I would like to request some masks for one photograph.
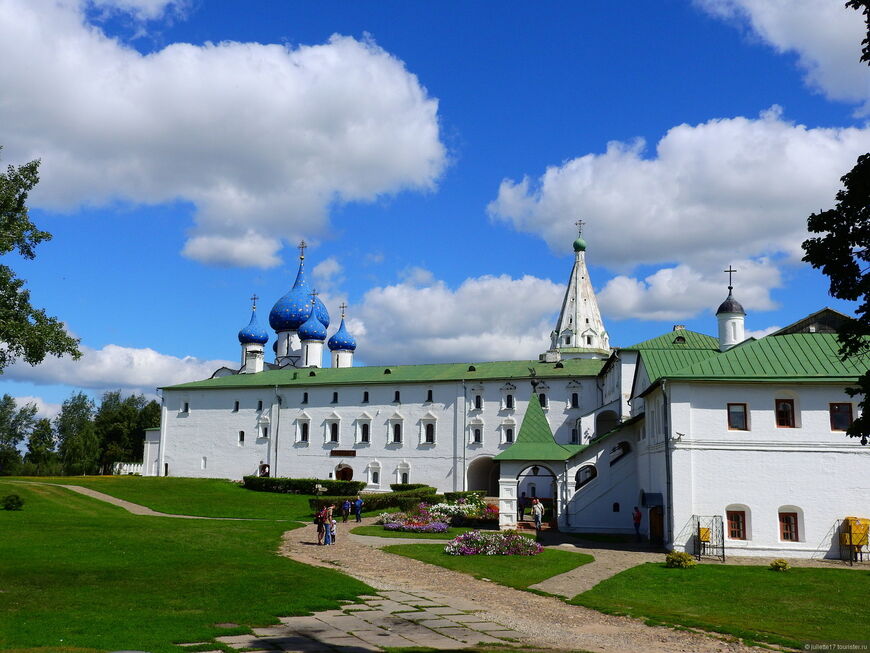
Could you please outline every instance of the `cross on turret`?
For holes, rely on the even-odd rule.
[[[253,294],[251,298],[250,298],[252,302],[252,310],[255,311],[256,309],[256,303],[259,298],[256,294]]]
[[[312,305],[315,304],[317,296],[319,295],[318,291],[315,289],[313,289],[310,294],[311,298],[311,301]]]
[[[578,219],[575,223],[578,229],[578,235],[582,235],[582,231],[584,226],[586,223],[582,219]]]
[[[733,290],[732,279],[732,274],[738,271],[735,268],[734,270],[730,264],[729,268],[723,271],[724,272],[729,274],[729,283],[728,287],[729,291]]]
[[[339,306],[341,313],[342,319],[344,319],[345,315],[346,308],[348,307],[346,303],[342,302],[343,303]]]
[[[300,260],[304,260],[305,257],[304,252],[307,247],[308,247],[307,243],[302,239],[299,244],[298,247],[300,254],[299,256]]]

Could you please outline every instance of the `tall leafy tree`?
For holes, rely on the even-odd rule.
[[[14,398],[8,394],[4,394],[0,402],[0,474],[7,475],[16,473],[21,462],[19,447],[32,430],[36,421],[37,408],[35,404],[29,403],[19,408]]]
[[[50,419],[42,418],[37,421],[27,441],[27,451],[24,462],[32,464],[37,475],[45,474],[49,469],[53,469],[56,465],[57,455],[55,450],[56,444],[55,434]]]
[[[48,316],[44,310],[33,307],[30,302],[30,293],[24,287],[24,281],[16,277],[12,269],[5,265],[0,265],[0,341],[3,345],[0,349],[0,372],[11,363],[20,358],[32,365],[38,364],[49,354],[59,356],[70,353],[74,358],[79,358],[78,340],[70,336],[57,318]],[[34,259],[37,244],[52,238],[49,233],[36,228],[30,221],[26,204],[28,194],[38,182],[38,160],[18,167],[9,166],[5,173],[0,172],[0,256],[16,251],[23,258]]]
[[[58,436],[60,457],[65,474],[92,474],[98,471],[101,452],[99,439],[96,433],[93,420],[95,409],[94,402],[82,392],[77,392],[64,402],[60,412],[55,419],[55,428]]]
[[[96,432],[102,446],[101,465],[103,473],[111,473],[115,462],[120,462],[140,460],[143,452],[144,429],[159,425],[159,406],[155,401],[148,402],[144,396],[138,393],[123,398],[120,390],[105,392],[94,420]]]

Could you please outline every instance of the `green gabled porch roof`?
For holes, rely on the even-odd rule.
[[[623,347],[619,349],[640,351],[653,350],[667,350],[674,351],[697,350],[719,351],[719,342],[717,338],[700,333],[684,329],[678,329],[628,347]]]
[[[837,335],[833,333],[796,333],[769,337],[742,344],[716,356],[710,357],[665,375],[670,379],[760,382],[811,382],[816,381],[853,383],[867,370],[867,361],[858,356],[845,360],[840,359]]]
[[[539,461],[561,461],[566,460],[587,447],[580,445],[563,445],[556,443],[548,422],[542,408],[537,394],[532,394],[516,440],[512,445],[494,457],[494,461],[514,461],[518,460]]]
[[[259,387],[417,383],[460,381],[470,382],[497,379],[568,378],[597,375],[605,361],[597,359],[568,359],[557,363],[546,363],[538,361],[517,361],[375,366],[340,368],[293,368],[265,371],[254,374],[236,374],[165,387],[172,390]]]

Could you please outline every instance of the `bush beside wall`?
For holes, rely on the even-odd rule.
[[[394,484],[390,484],[390,489],[395,492],[398,492],[410,490],[420,489],[428,487],[432,487],[421,483],[398,483]],[[434,492],[436,488],[432,488]]]
[[[483,499],[486,495],[486,490],[475,490],[473,491],[467,491],[445,492],[444,496],[447,501],[455,502],[461,499],[466,499],[473,496]]]
[[[365,493],[359,494],[364,502],[363,511],[369,511],[384,510],[388,508],[396,507],[402,510],[408,510],[416,506],[422,501],[429,503],[436,503],[443,500],[443,495],[435,494],[435,488],[427,487],[401,492],[379,493]],[[334,504],[338,509],[345,499],[353,499],[358,495],[354,493],[353,495],[331,496],[325,496],[308,499],[312,512],[316,512],[326,506]]]
[[[255,491],[317,495],[315,487],[319,485],[326,489],[326,495],[355,496],[368,484],[362,481],[344,481],[334,480],[281,478],[246,476],[243,480],[243,487]]]

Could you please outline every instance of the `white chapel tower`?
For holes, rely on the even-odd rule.
[[[609,337],[604,326],[585,262],[586,243],[582,236],[583,221],[577,221],[579,232],[578,237],[573,243],[575,259],[555,330],[551,334],[551,347],[546,353],[541,355],[541,361],[554,362],[564,358],[604,358],[610,355]]]

